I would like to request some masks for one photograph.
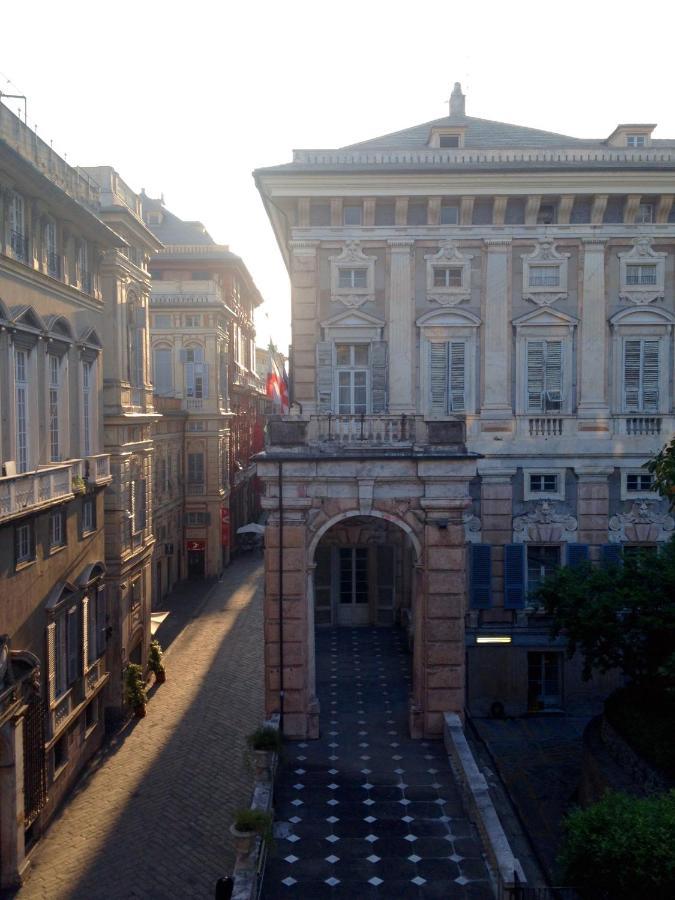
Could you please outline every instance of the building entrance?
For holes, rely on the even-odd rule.
[[[340,546],[327,540],[317,547],[315,577],[315,624],[321,625],[359,626],[374,625],[390,625],[397,621],[406,622],[410,617],[407,612],[402,615],[403,609],[408,610],[409,574],[402,569],[409,562],[403,535],[395,543]],[[379,539],[386,538],[386,530],[379,524]]]
[[[187,552],[187,557],[188,579],[203,579],[205,576],[205,551],[203,548],[195,549],[189,548]]]

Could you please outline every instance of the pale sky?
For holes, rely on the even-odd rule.
[[[435,0],[422,3],[374,0],[243,2],[116,0],[110,2],[34,0],[31,4],[4,3],[1,26],[0,91],[28,95],[28,123],[72,165],[113,165],[131,188],[164,195],[167,207],[182,218],[201,220],[217,242],[225,243],[245,260],[266,302],[258,318],[258,345],[265,346],[271,336],[284,349],[290,338],[288,276],[250,173],[254,168],[290,161],[293,148],[337,147],[444,116],[453,82],[460,80],[467,98],[467,114],[584,137],[606,137],[619,122],[658,122],[655,137],[675,137],[674,73],[671,50],[675,11],[668,0],[642,4],[600,0],[570,0],[563,4],[485,1],[471,5]],[[6,101],[15,112],[19,101]]]

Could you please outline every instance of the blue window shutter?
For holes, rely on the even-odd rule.
[[[491,607],[491,544],[470,544],[471,559],[470,572],[471,577],[470,586],[470,605],[472,609],[487,609]]]
[[[575,567],[589,561],[589,546],[586,544],[571,543],[567,545],[567,565],[570,567]]]
[[[602,546],[601,553],[601,558],[603,566],[617,566],[621,564],[622,558],[622,550],[620,544],[607,544]]]
[[[525,544],[509,544],[504,546],[504,608],[509,609],[523,609],[525,604]]]

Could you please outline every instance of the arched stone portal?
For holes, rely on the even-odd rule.
[[[465,668],[464,621],[466,602],[466,554],[462,513],[470,506],[469,481],[475,474],[475,461],[465,456],[439,460],[419,459],[304,460],[267,454],[258,463],[258,472],[265,485],[264,505],[269,513],[265,545],[265,666],[267,714],[279,712],[283,703],[284,732],[291,738],[318,737],[320,711],[315,691],[314,628],[323,624],[365,624],[392,624],[406,609],[394,599],[390,610],[376,599],[379,588],[389,589],[396,598],[396,581],[377,578],[377,551],[367,548],[392,547],[398,570],[398,585],[410,611],[413,640],[413,684],[409,720],[412,737],[440,737],[444,711],[463,712]],[[334,581],[341,554],[353,581],[349,612],[341,607]],[[358,565],[369,567],[366,605],[355,598]],[[351,559],[338,551],[350,549]],[[356,554],[359,546],[368,552]]]

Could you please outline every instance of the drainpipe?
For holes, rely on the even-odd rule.
[[[283,637],[283,576],[284,572],[283,565],[283,493],[282,462],[279,460],[278,473],[279,517],[279,575],[278,588],[279,642],[279,697],[280,731],[283,735],[284,711],[284,676],[283,672],[284,662]]]

